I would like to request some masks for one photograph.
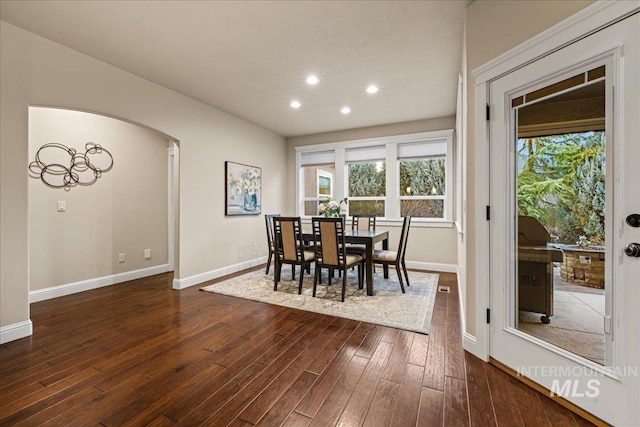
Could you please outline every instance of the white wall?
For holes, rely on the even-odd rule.
[[[0,329],[29,320],[28,293],[28,174],[28,106],[43,105],[97,112],[126,119],[160,131],[178,140],[180,145],[179,259],[177,267],[181,281],[193,276],[215,273],[227,267],[267,256],[263,216],[224,217],[224,161],[229,160],[262,167],[263,177],[263,212],[284,211],[285,169],[285,142],[281,136],[216,109],[207,106],[148,81],[0,20],[0,141],[1,169],[0,222],[2,237],[0,259]],[[253,251],[254,243],[258,243],[258,251]]]
[[[68,190],[48,186],[38,177],[29,178],[29,214],[30,290],[33,291],[114,274],[168,264],[168,140],[164,135],[130,123],[104,116],[77,111],[36,107],[29,107],[29,161],[33,161],[38,150],[46,143],[60,143],[83,153],[87,142],[97,143],[109,151],[113,159],[113,167],[89,186],[78,185]],[[42,162],[58,161],[69,166],[70,156],[66,151],[54,148],[44,148],[40,153]],[[106,167],[110,162],[108,154],[89,154],[91,161],[98,167]],[[57,212],[57,201],[65,201],[66,212]],[[85,181],[94,177],[90,169],[80,175]],[[151,259],[144,259],[144,249],[151,249]],[[125,253],[125,263],[118,262],[118,253]]]
[[[453,129],[455,125],[455,116],[445,117],[361,128],[287,138],[287,189],[286,214],[295,214],[296,204],[295,198],[296,176],[295,147],[299,146],[389,136],[448,129]],[[409,268],[420,268],[439,269],[443,271],[454,271],[457,264],[457,232],[454,226],[421,228],[412,223],[411,232],[407,247],[406,257]],[[390,231],[389,245],[392,250],[398,246],[401,225],[399,221],[396,227],[376,226],[382,230],[386,229]]]

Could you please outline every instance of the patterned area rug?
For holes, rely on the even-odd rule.
[[[428,334],[436,295],[439,275],[434,273],[408,272],[411,286],[405,287],[406,293],[401,292],[397,276],[394,270],[390,268],[389,279],[384,279],[381,269],[374,275],[375,296],[367,296],[365,291],[357,288],[357,271],[349,271],[345,299],[345,303],[341,302],[342,279],[335,276],[331,286],[327,286],[327,276],[323,271],[322,284],[318,285],[316,297],[312,297],[313,275],[305,275],[302,295],[298,295],[298,281],[291,281],[291,269],[284,265],[278,290],[274,291],[273,274],[265,275],[263,271],[256,271],[205,287],[201,290],[314,312]],[[299,273],[299,267],[296,271],[296,280]]]

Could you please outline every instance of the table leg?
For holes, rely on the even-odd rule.
[[[366,255],[367,253],[366,260],[366,291],[368,296],[374,296],[373,285],[373,243],[371,240],[367,240],[366,245]]]

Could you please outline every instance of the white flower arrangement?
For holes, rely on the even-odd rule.
[[[326,199],[320,202],[319,208],[319,212],[321,216],[328,217],[335,217],[339,216],[342,212],[343,208],[343,203],[345,206],[348,202],[348,198],[346,196],[343,200],[338,201],[331,199]]]
[[[230,190],[230,198],[235,199],[242,195],[244,190],[245,194],[251,195],[256,194],[256,192],[260,191],[260,173],[258,169],[252,168],[247,168],[239,176],[235,176],[231,173],[228,174],[227,180]]]

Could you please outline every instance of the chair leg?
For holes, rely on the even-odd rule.
[[[295,265],[293,264],[291,264],[292,277],[291,281],[295,280]]]
[[[269,274],[270,267],[272,260],[272,253],[273,252],[269,251],[267,264],[266,269],[266,270],[265,274]]]
[[[274,291],[277,291],[277,286],[280,279],[281,270],[282,264],[276,258],[276,261],[274,267]]]
[[[363,289],[364,281],[364,277],[363,262],[359,262],[361,263],[358,263],[358,281],[359,289],[361,290]]]
[[[395,267],[396,267],[396,271],[398,276],[400,285],[401,287],[402,293],[405,293],[405,289],[404,287],[401,269],[400,264],[396,264]]]
[[[342,276],[343,280],[342,287],[342,294],[341,301],[344,302],[345,300],[346,282],[347,277],[346,270],[345,270],[343,275]]]
[[[302,291],[303,280],[304,272],[304,266],[301,266],[301,269],[299,279],[298,294],[300,295]]]
[[[406,262],[402,261],[402,269],[403,269],[406,281],[406,285],[409,286],[410,286],[408,275],[408,274],[405,263]]]
[[[318,281],[318,279],[321,273],[321,269],[320,268],[316,266],[314,273],[314,279],[312,295],[314,297],[316,296],[316,292]]]
[[[334,269],[330,268],[329,267],[328,280],[328,286],[331,286],[331,283],[334,272]]]

